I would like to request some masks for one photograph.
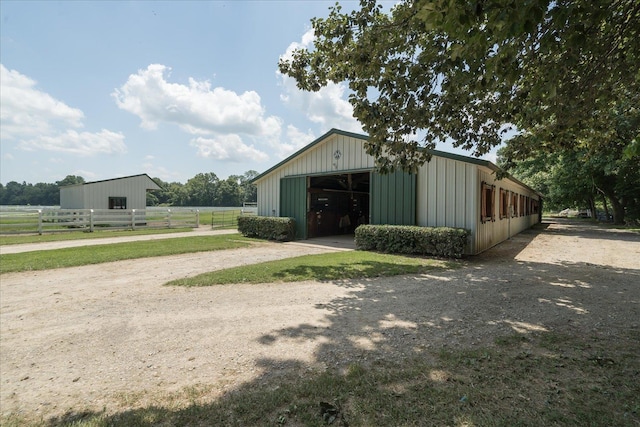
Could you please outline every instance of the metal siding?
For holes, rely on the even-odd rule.
[[[429,183],[428,181],[429,189],[429,221],[433,226],[437,226],[437,215],[438,197],[437,188],[438,182],[436,161],[432,158],[433,163],[429,162]]]
[[[466,214],[467,210],[466,196],[465,192],[466,186],[466,171],[465,164],[461,162],[453,162],[453,166],[455,179],[455,191],[452,197],[453,201],[453,208],[454,210],[452,216],[455,226],[468,229]]]
[[[415,225],[416,195],[416,175],[405,173],[401,171],[397,171],[393,173],[384,175],[373,172],[371,178],[370,197],[371,224],[377,224],[410,225]]]
[[[296,222],[296,238],[302,239],[306,239],[306,227],[307,197],[307,181],[306,177],[294,177],[292,178],[282,178],[280,187],[281,189],[280,207],[281,216],[294,218]]]
[[[506,190],[510,193],[512,192],[529,197],[533,199],[539,200],[539,196],[535,193],[521,185],[507,178],[500,180],[496,180],[494,174],[486,168],[478,167],[478,181],[477,185],[478,199],[482,180],[483,181],[495,186],[496,190],[495,195],[495,221],[482,224],[480,220],[480,207],[479,202],[476,207],[477,217],[477,227],[475,235],[475,254],[488,249],[505,240],[529,228],[538,222],[538,218],[537,214],[523,216],[511,217],[510,215],[506,218],[500,219],[499,211],[500,205],[500,187]],[[512,203],[509,196],[509,204]]]
[[[456,201],[457,186],[456,179],[456,165],[454,161],[445,159],[446,169],[445,173],[446,177],[445,185],[446,189],[445,194],[445,225],[448,227],[455,227],[457,223],[456,216],[457,216]]]
[[[60,205],[61,209],[84,209],[84,198],[83,185],[74,185],[76,186],[62,187],[60,190]]]
[[[364,152],[364,139],[340,135],[332,135],[317,146],[313,147],[299,157],[294,158],[281,166],[268,175],[256,182],[258,197],[258,214],[266,216],[280,216],[280,179],[289,176],[304,176],[323,173],[335,173],[347,170],[359,170],[364,171],[373,169],[375,160]],[[336,168],[332,167],[333,154],[334,150],[330,150],[339,138],[345,148],[340,159],[336,163]]]
[[[465,193],[466,207],[465,216],[466,220],[465,222],[466,226],[465,228],[471,231],[471,243],[473,248],[475,244],[475,230],[477,229],[479,222],[479,199],[480,195],[478,190],[479,184],[477,180],[478,178],[476,171],[477,170],[477,166],[469,164],[465,164],[465,174],[466,178],[465,185]]]
[[[417,224],[421,226],[447,226],[468,229],[472,234],[465,253],[475,253],[475,211],[477,203],[477,192],[475,188],[477,166],[453,159],[441,158],[434,156],[431,162],[424,164],[419,170],[417,180],[418,191],[417,196]]]

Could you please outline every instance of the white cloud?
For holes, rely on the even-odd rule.
[[[45,150],[84,155],[103,153],[125,153],[126,149],[123,134],[105,130],[96,133],[76,131],[83,125],[84,114],[81,110],[71,107],[36,88],[37,82],[15,70],[10,70],[0,63],[0,131],[3,140],[14,140],[18,142],[18,147],[25,150]]]
[[[127,152],[123,134],[109,131],[104,129],[98,133],[80,132],[73,130],[68,130],[63,133],[59,133],[52,135],[44,135],[28,140],[22,140],[17,146],[25,151],[47,150],[70,153],[82,156],[88,156],[98,154],[122,154]]]
[[[323,129],[337,128],[348,131],[357,132],[363,132],[360,124],[353,116],[353,109],[351,105],[345,98],[347,88],[345,84],[329,83],[317,92],[306,92],[297,88],[295,80],[276,71],[277,75],[280,79],[283,92],[280,97],[283,102],[292,108],[302,111],[312,122],[320,124]],[[280,59],[290,59],[294,50],[300,48],[311,48],[314,39],[313,30],[309,30],[302,37],[301,42],[292,42]]]
[[[170,75],[170,68],[160,64],[151,64],[147,68],[129,76],[127,82],[112,93],[118,107],[139,117],[143,128],[153,130],[161,123],[174,123],[190,134],[199,135],[215,135],[242,134],[257,137],[273,137],[279,134],[281,126],[280,119],[273,116],[267,117],[260,96],[254,91],[247,91],[241,94],[219,87],[212,88],[211,83],[207,81],[200,81],[190,78],[188,85],[168,82],[166,78]]]
[[[254,91],[246,91],[240,94],[220,87],[213,87],[209,81],[199,81],[190,77],[187,84],[173,83],[169,82],[170,68],[161,64],[151,64],[147,68],[129,76],[126,82],[112,93],[118,107],[135,115],[141,119],[141,127],[153,131],[162,123],[174,124],[186,132],[197,137],[191,140],[190,145],[196,147],[198,156],[219,160],[236,162],[247,161],[266,161],[268,157],[264,150],[279,153],[282,149],[280,139],[282,131],[282,120],[276,116],[268,116],[258,93]]]
[[[288,143],[281,144],[280,148],[279,157],[284,158],[305,146],[310,143],[316,139],[316,137],[313,132],[309,130],[305,133],[300,130],[296,127],[292,125],[288,125],[287,130],[287,137],[290,142]]]
[[[244,144],[239,136],[234,134],[230,134],[211,138],[199,137],[192,140],[191,145],[197,147],[197,152],[199,156],[206,158],[211,158],[217,160],[226,160],[234,162],[241,162],[250,161],[261,162],[266,160],[270,157],[265,153],[257,149],[252,145],[248,145]]]
[[[165,181],[171,181],[182,178],[181,177],[180,173],[173,171],[161,166],[157,166],[150,162],[143,162],[142,165],[143,171],[152,177],[157,177]],[[154,157],[152,156],[146,156],[145,159],[149,157]]]

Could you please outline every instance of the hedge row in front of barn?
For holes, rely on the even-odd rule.
[[[376,251],[385,253],[427,255],[452,258],[461,258],[470,234],[468,230],[458,228],[442,227],[401,226],[397,225],[360,225],[355,231],[355,240],[356,248],[360,250]]]
[[[238,216],[238,231],[246,237],[256,238],[269,240],[282,241],[291,241],[295,239],[295,218],[279,217],[253,216]]]

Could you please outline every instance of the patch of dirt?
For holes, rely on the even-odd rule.
[[[448,347],[491,345],[496,338],[518,332],[552,331],[572,334],[587,333],[632,340],[640,325],[640,235],[566,221],[527,231],[480,255],[461,262],[461,268],[423,275],[334,282],[314,282],[179,288],[162,286],[166,281],[220,268],[337,249],[302,243],[264,243],[252,248],[127,261],[49,271],[3,274],[0,280],[0,415],[17,414],[44,419],[71,411],[120,411],[157,402],[190,386],[207,390],[211,399],[248,382],[283,373],[290,369],[317,370],[340,368],[352,362],[367,363],[381,359],[394,360]]]

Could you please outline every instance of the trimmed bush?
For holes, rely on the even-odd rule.
[[[295,239],[295,218],[277,217],[253,216],[238,216],[238,231],[246,237],[257,238],[269,240],[284,241],[291,241]]]
[[[386,225],[361,225],[355,229],[355,241],[357,249],[389,253],[404,254],[431,255],[453,258],[458,258],[462,257],[469,234],[467,230],[463,229],[444,227],[429,227]]]

